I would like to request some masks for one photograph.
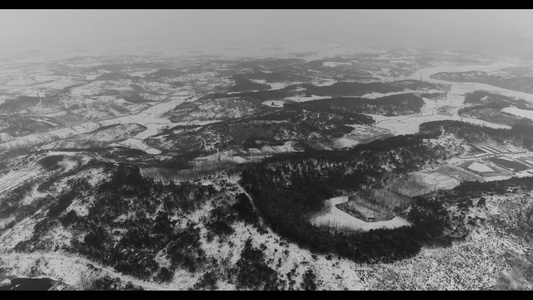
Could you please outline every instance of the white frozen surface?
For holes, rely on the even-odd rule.
[[[487,166],[487,165],[476,162],[473,162],[472,164],[468,166],[468,170],[469,169],[480,172],[494,172],[494,170]]]
[[[262,106],[263,105],[276,108],[282,108],[284,106],[285,102],[286,101],[278,100],[268,100],[270,101],[266,101],[262,102]]]
[[[308,97],[304,96],[294,96],[286,97],[283,99],[299,102],[311,101],[321,99],[329,99],[332,97],[328,96],[322,96],[312,95]]]
[[[381,93],[376,92],[365,94],[361,96],[362,98],[373,99],[382,98],[380,97],[395,95],[402,94],[406,94],[414,92],[412,91],[403,91],[399,92]]]
[[[517,108],[518,107],[510,106],[512,107],[507,107],[502,109],[502,111],[507,113],[521,117],[526,118],[533,120],[533,111],[529,110],[525,110]]]
[[[395,228],[405,226],[410,226],[410,224],[405,220],[397,216],[392,219],[387,221],[365,222],[352,216],[336,207],[337,204],[340,204],[348,201],[348,196],[340,196],[342,197],[337,197],[327,200],[327,204],[331,210],[328,213],[314,217],[311,221],[312,224],[320,226],[347,227],[356,230],[360,230],[367,231],[372,229],[385,228]]]

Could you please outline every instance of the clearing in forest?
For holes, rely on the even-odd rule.
[[[327,212],[314,217],[310,220],[313,225],[318,226],[325,226],[338,229],[341,228],[345,228],[355,230],[367,231],[372,229],[385,228],[395,228],[405,226],[410,226],[409,222],[397,216],[393,216],[392,219],[381,221],[377,221],[367,222],[355,217],[340,209],[337,206],[349,201],[349,196],[342,196],[329,199],[326,202]],[[373,211],[369,207],[368,212]]]

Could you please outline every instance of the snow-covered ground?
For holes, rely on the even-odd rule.
[[[2,143],[10,141],[14,139],[12,136],[7,133],[3,132],[1,132],[0,135],[0,143]]]
[[[457,117],[453,118],[449,116],[437,115],[409,115],[389,117],[380,115],[367,114],[376,120],[375,126],[381,128],[390,130],[393,133],[397,135],[412,134],[419,132],[419,125],[426,122],[441,120],[448,120],[452,119],[459,120],[461,119]]]
[[[434,66],[417,70],[414,74],[409,77],[409,79],[422,80],[435,83],[440,83],[451,84],[452,88],[463,89],[462,93],[467,92],[471,92],[475,90],[485,90],[489,92],[519,99],[523,99],[530,102],[533,102],[533,94],[511,90],[480,83],[464,83],[443,81],[430,78],[431,75],[441,72],[458,72],[475,71],[494,72],[504,68],[522,66],[521,63],[511,59],[500,59],[502,60],[492,62],[488,64],[462,65],[441,63]]]
[[[166,290],[170,288],[151,282],[145,281],[117,272],[112,268],[103,266],[96,262],[67,253],[63,253],[59,251],[52,253],[43,252],[23,253],[1,253],[0,265],[5,269],[17,270],[18,276],[31,276],[33,269],[38,268],[42,276],[62,281],[77,288],[82,289],[81,278],[84,274],[98,278],[108,275],[112,277],[120,277],[123,282],[131,281],[135,285],[139,285],[148,290]],[[101,270],[97,272],[91,270],[91,265]]]
[[[338,82],[337,80],[331,79],[319,79],[321,80],[313,81],[312,83],[317,86],[330,86]]]
[[[294,142],[290,141],[288,141],[283,144],[284,145],[275,146],[277,145],[271,146],[270,146],[273,150],[280,153],[294,152],[298,151],[297,150],[293,148],[293,146]]]
[[[433,173],[419,172],[414,175],[421,180],[426,185],[435,189],[446,189],[444,190],[452,189],[458,185],[459,185],[461,181],[453,177],[448,176],[448,175],[437,172]]]
[[[328,96],[322,96],[312,95],[308,97],[306,96],[294,96],[286,97],[283,99],[299,102],[311,101],[321,99],[329,99],[332,97]]]
[[[420,79],[430,82],[449,85],[450,89],[447,94],[446,99],[440,100],[424,99],[425,103],[420,114],[403,116],[394,116],[390,117],[378,115],[371,115],[376,121],[375,126],[388,129],[397,134],[410,134],[418,132],[419,125],[425,122],[443,120],[460,120],[479,125],[495,128],[510,129],[510,126],[488,122],[482,120],[467,118],[462,118],[458,115],[458,111],[464,104],[464,94],[479,90],[483,90],[508,96],[523,99],[533,103],[533,95],[478,83],[471,83],[449,82],[430,78],[430,75],[440,72],[457,72],[474,70],[485,71],[492,71],[511,66],[515,66],[516,62],[499,61],[488,65],[462,65],[440,64],[434,67],[424,68],[416,71],[409,79]],[[520,110],[516,108],[506,108],[503,111],[526,117],[533,116],[531,112]],[[447,106],[450,115],[437,114],[437,108]],[[368,94],[364,96],[374,97],[379,95]]]
[[[138,149],[144,151],[149,154],[159,154],[162,152],[159,150],[149,146],[142,140],[135,138],[130,138],[128,139],[120,142],[119,145],[123,145],[131,148]]]
[[[353,64],[350,62],[323,62],[322,66],[327,67],[333,68],[336,67],[340,65],[341,66],[350,66]]]
[[[171,100],[156,104],[137,114],[119,117],[98,122],[89,122],[76,126],[68,128],[64,128],[39,134],[35,134],[9,139],[3,139],[4,143],[0,143],[0,149],[12,149],[28,147],[47,142],[51,142],[60,139],[72,137],[76,135],[90,132],[104,126],[109,126],[119,124],[139,124],[148,128],[128,141],[124,141],[124,145],[143,150],[150,154],[160,154],[159,150],[147,146],[142,140],[158,133],[164,128],[168,126],[173,126],[173,123],[168,119],[161,117],[162,114],[172,109],[186,100],[187,96],[175,97]]]
[[[334,141],[335,146],[339,148],[350,148],[355,146],[360,143],[355,137],[351,137],[346,135],[342,137],[335,140]]]
[[[312,224],[318,226],[346,227],[355,230],[360,230],[367,231],[372,229],[385,228],[395,228],[405,226],[410,226],[410,224],[405,220],[397,216],[390,220],[386,221],[366,222],[352,216],[336,207],[337,204],[348,202],[348,196],[342,196],[329,199],[326,202],[329,207],[329,212],[314,217],[311,221]]]
[[[485,172],[494,172],[494,170],[487,166],[487,165],[476,162],[474,162],[468,166],[468,169],[474,170],[475,171],[484,173]]]
[[[263,105],[276,108],[280,108],[284,107],[285,101],[279,100],[269,100],[271,101],[266,101],[262,102],[262,106]]]
[[[253,155],[254,157],[261,156],[265,157],[277,153],[283,153],[296,152],[297,150],[293,148],[293,141],[287,141],[282,145],[276,146],[278,145],[264,145],[261,149],[255,148],[249,148],[248,153]],[[250,162],[251,159],[248,159],[240,156],[236,150],[230,149],[231,150],[222,151],[206,156],[197,158],[194,160],[199,161],[233,161],[237,163],[241,163]],[[241,148],[240,151],[244,151]]]
[[[37,176],[41,174],[42,170],[41,170],[36,166],[33,165],[28,168],[26,168],[19,170],[13,170],[3,175],[0,175],[0,194],[12,189]]]
[[[267,83],[271,86],[271,90],[275,90],[282,89],[294,83],[288,82],[274,82],[272,83]]]
[[[69,128],[64,128],[47,132],[46,133],[34,134],[26,135],[28,136],[15,137],[8,142],[2,143],[0,145],[0,149],[15,149],[29,147],[42,143],[49,142],[74,136],[79,134],[86,133],[93,131],[99,128],[101,126],[97,123],[92,122],[88,122],[81,125]]]
[[[413,93],[413,91],[400,91],[402,92],[398,92],[382,93],[376,92],[365,94],[361,96],[362,98],[373,99],[382,98],[380,97],[395,95],[402,94]]]
[[[512,106],[504,108],[503,107],[502,111],[507,113],[521,117],[526,118],[533,120],[533,111],[520,109],[516,107]]]
[[[346,124],[346,126],[355,128],[350,132],[345,134],[341,137],[333,140],[334,145],[339,148],[349,148],[354,146],[362,142],[365,142],[374,139],[386,136],[390,136],[391,132],[389,130],[373,126],[367,125]]]

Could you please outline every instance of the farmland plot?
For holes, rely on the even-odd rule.
[[[507,176],[512,176],[512,173],[505,170],[494,165],[489,165],[486,163],[475,161],[466,161],[457,165],[457,166],[484,178],[488,177]]]
[[[432,173],[426,173],[422,176],[423,180],[427,185],[431,187],[432,185],[434,190],[441,189],[451,189],[460,184],[460,180],[456,178],[447,175],[439,172],[434,172]]]
[[[423,171],[414,173],[414,176],[418,176],[424,184],[426,184],[428,188],[432,188],[433,190],[440,189],[451,189],[460,184],[461,181],[465,181],[474,180],[483,181],[482,177],[475,176],[475,175],[464,171],[458,168],[447,165],[428,171]]]
[[[393,178],[386,183],[385,189],[397,194],[402,195],[409,197],[412,197],[422,195],[434,191],[435,187],[433,184],[427,184],[424,179],[424,175],[420,174],[412,174]]]
[[[508,158],[504,156],[499,156],[501,157],[492,157],[487,159],[495,164],[504,168],[509,169],[515,172],[523,171],[528,169],[531,168],[515,160]]]
[[[350,196],[349,201],[337,205],[337,208],[347,213],[356,218],[358,218],[366,222],[383,221],[391,220],[395,216],[393,212],[382,208],[382,207],[374,203],[371,203],[362,199],[358,197],[352,198]]]
[[[366,222],[351,215],[337,208],[337,205],[348,201],[348,196],[340,196],[325,201],[329,211],[324,214],[317,215],[311,219],[311,223],[316,226],[324,226],[336,228],[346,228],[354,230],[358,230],[367,231],[372,229],[385,228],[395,228],[405,226],[410,226],[410,224],[405,220],[397,216],[388,221]]]
[[[526,157],[521,157],[515,158],[519,161],[523,163],[531,168],[533,168],[533,157],[529,156],[524,156]]]

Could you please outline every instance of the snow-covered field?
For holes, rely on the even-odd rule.
[[[340,65],[341,66],[350,66],[353,64],[350,62],[323,62],[322,66],[327,67],[333,68],[336,67]]]
[[[0,194],[1,194],[16,187],[30,179],[34,178],[41,174],[41,170],[36,166],[31,165],[29,168],[25,168],[20,170],[12,170],[5,174],[0,176]]]
[[[51,142],[56,140],[63,139],[74,136],[80,134],[87,133],[96,130],[101,126],[97,123],[92,122],[88,122],[74,127],[69,128],[65,128],[38,134],[32,134],[25,136],[15,137],[8,142],[2,143],[0,145],[0,149],[16,149],[28,147],[47,142]]]
[[[269,100],[271,101],[266,101],[262,102],[262,106],[263,105],[276,108],[282,108],[284,106],[285,102],[286,101],[276,100]]]
[[[275,151],[280,152],[296,152],[297,150],[293,148],[293,143],[292,141],[288,141],[283,144],[284,145],[278,146],[271,146]]]
[[[367,114],[376,120],[374,126],[385,129],[389,130],[396,135],[411,134],[417,133],[419,130],[419,125],[426,122],[441,120],[448,120],[453,119],[460,120],[457,117],[453,118],[449,116],[437,115],[414,115],[396,116],[390,117],[379,115]]]
[[[250,81],[257,83],[266,84],[270,85],[270,89],[268,90],[275,90],[282,89],[290,85],[295,84],[300,82],[267,82],[267,80],[261,79],[251,79]]]
[[[311,221],[312,224],[318,226],[346,227],[355,230],[360,230],[367,231],[372,229],[385,228],[395,228],[405,226],[410,226],[410,224],[405,220],[397,216],[390,220],[386,221],[366,222],[352,216],[336,207],[337,204],[348,202],[348,196],[342,196],[329,199],[326,202],[329,207],[329,212],[314,217]]]
[[[338,82],[337,80],[331,79],[319,79],[321,80],[313,81],[312,83],[317,86],[330,86]]]
[[[520,63],[510,59],[501,59],[501,60],[493,62],[489,64],[465,65],[449,64],[441,63],[434,66],[417,70],[414,74],[409,77],[411,79],[419,79],[421,78],[425,81],[437,83],[451,84],[452,88],[462,89],[462,95],[465,92],[471,92],[475,90],[485,90],[489,92],[519,99],[523,99],[530,102],[533,102],[533,94],[526,93],[502,88],[480,83],[464,83],[443,81],[430,78],[430,75],[441,72],[456,72],[477,71],[494,72],[507,67],[514,67],[521,66]]]
[[[400,91],[402,92],[398,92],[382,93],[376,92],[365,94],[361,96],[362,98],[373,99],[381,98],[381,97],[394,95],[411,93],[414,91]]]
[[[149,154],[160,154],[161,152],[160,150],[153,148],[149,146],[142,140],[135,138],[130,138],[121,142],[118,144],[123,145],[131,148],[138,149],[144,151]]]
[[[0,134],[0,143],[8,142],[14,139],[12,136],[7,133],[3,132],[1,133]]]
[[[429,99],[424,99],[425,104],[420,114],[404,116],[394,116],[390,117],[378,115],[371,115],[376,121],[375,126],[388,129],[397,134],[410,134],[418,132],[419,125],[425,122],[441,120],[460,120],[479,125],[495,128],[510,129],[510,126],[488,122],[481,120],[469,118],[461,118],[456,112],[464,105],[464,94],[478,90],[483,90],[508,96],[522,99],[533,102],[533,95],[521,92],[514,91],[478,83],[463,83],[442,81],[429,78],[430,75],[440,72],[456,72],[474,70],[498,70],[504,67],[513,66],[515,62],[504,62],[500,61],[489,65],[469,65],[471,66],[441,64],[437,66],[422,69],[417,71],[409,78],[414,79],[421,78],[426,81],[442,84],[450,85],[450,89],[447,94],[446,99],[437,101]],[[512,107],[503,109],[503,111],[529,118],[533,118],[533,113]],[[438,114],[437,108],[447,106],[450,115],[446,115]],[[367,94],[366,97],[377,97],[377,94]]]
[[[434,173],[430,173],[420,172],[416,173],[418,178],[420,178],[422,182],[428,186],[434,189],[452,189],[458,185],[459,185],[461,181],[453,177],[448,176],[448,175],[436,172]]]
[[[525,110],[517,108],[518,107],[510,106],[512,107],[507,107],[502,109],[502,111],[507,113],[521,117],[526,118],[533,120],[533,111],[529,110]]]
[[[339,148],[350,148],[355,146],[360,143],[357,139],[358,138],[347,136],[346,135],[342,137],[335,140],[334,141],[335,146]]]
[[[273,83],[267,83],[271,86],[271,90],[275,90],[282,89],[288,86],[293,83],[285,82],[275,82]]]
[[[138,134],[135,138],[124,143],[124,145],[143,150],[150,154],[159,154],[160,151],[147,146],[142,140],[158,133],[164,128],[174,125],[171,121],[160,116],[185,101],[186,96],[180,96],[168,101],[156,104],[137,114],[120,117],[97,122],[89,122],[76,126],[68,128],[64,128],[39,134],[33,134],[25,136],[11,138],[5,137],[0,144],[0,149],[14,149],[28,147],[39,144],[67,138],[93,131],[100,127],[121,124],[138,124],[147,127],[145,131]]]
[[[332,97],[328,96],[322,96],[312,95],[308,97],[306,96],[292,96],[286,97],[283,99],[299,102],[311,101],[321,99],[329,99]]]
[[[485,172],[493,172],[495,171],[488,166],[487,165],[476,162],[474,162],[468,166],[468,169],[474,170],[475,171],[484,173]]]

